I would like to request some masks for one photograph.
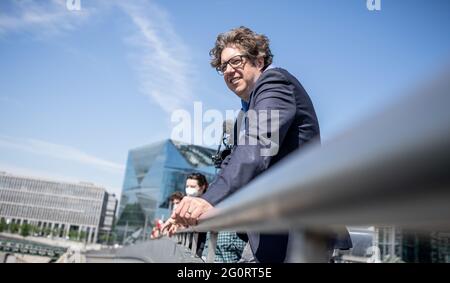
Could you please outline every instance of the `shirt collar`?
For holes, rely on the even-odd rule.
[[[241,110],[245,112],[247,112],[249,108],[249,103],[248,103],[245,101],[241,99],[241,103],[242,107]],[[270,69],[271,69],[275,68],[274,64],[270,64],[263,72],[263,73]]]

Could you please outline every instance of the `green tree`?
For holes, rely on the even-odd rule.
[[[80,235],[79,238],[80,241],[84,241],[84,240],[86,237],[86,232],[85,231],[81,231],[79,235]]]
[[[8,225],[5,220],[5,219],[2,218],[0,221],[0,232],[6,231],[8,229]]]
[[[41,231],[41,230],[38,226],[32,225],[31,226],[31,233],[34,237],[35,234],[39,235]]]
[[[76,240],[78,236],[78,232],[77,231],[73,231],[73,230],[69,232],[69,239],[72,240]]]
[[[52,232],[52,236],[54,236],[59,237],[61,233],[61,229],[59,228],[54,228]]]
[[[99,237],[99,239],[100,243],[104,244],[108,244],[106,243],[107,241],[107,234],[101,234]]]
[[[31,225],[29,224],[25,224],[21,225],[20,231],[20,235],[24,237],[26,237],[30,235],[31,227]]]
[[[14,234],[15,233],[17,233],[19,231],[20,225],[16,223],[11,223],[9,226],[9,231]]]
[[[114,242],[115,236],[112,232],[109,233],[105,232],[107,233],[102,233],[99,237],[99,242],[106,245],[110,245]]]
[[[52,229],[48,227],[47,227],[43,229],[43,232],[44,236],[47,236],[51,234],[52,233]]]
[[[113,245],[113,244],[117,243],[117,234],[115,232],[111,232],[110,237],[109,235],[108,243],[109,245]]]

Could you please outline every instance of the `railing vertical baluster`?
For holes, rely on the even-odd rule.
[[[217,243],[218,233],[216,232],[211,231],[208,243],[208,249],[207,262],[209,263],[213,263],[215,259],[215,252]]]
[[[299,263],[329,263],[331,258],[332,252],[329,248],[329,237],[324,234],[311,232],[299,229],[291,231],[289,235],[289,244],[288,253],[286,257],[288,262]]]
[[[199,233],[195,232],[193,233],[192,242],[192,256],[194,256],[195,257],[198,244],[198,241]]]
[[[187,237],[186,246],[189,250],[189,246],[191,245],[192,236],[192,233],[188,232],[190,233],[187,233]]]

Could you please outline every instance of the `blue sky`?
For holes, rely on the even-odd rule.
[[[243,24],[270,37],[275,65],[287,69],[299,79],[313,100],[319,119],[324,142],[332,141],[334,135],[395,100],[450,61],[450,38],[448,32],[450,25],[450,2],[445,0],[381,0],[381,11],[368,11],[365,0],[236,1],[232,0],[184,1],[147,1],[81,0],[81,11],[67,11],[65,0],[34,1],[28,0],[1,0],[0,6],[0,171],[72,181],[88,181],[105,186],[111,192],[120,193],[128,149],[169,138],[174,125],[170,120],[172,111],[180,108],[192,112],[194,100],[203,102],[203,110],[216,109],[222,111],[239,108],[239,99],[228,91],[221,78],[209,65],[209,52],[218,33]]]

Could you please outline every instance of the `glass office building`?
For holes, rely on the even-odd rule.
[[[186,177],[193,172],[198,172],[204,174],[207,178],[211,182],[215,174],[215,168],[211,158],[215,150],[199,146],[185,144],[171,140],[164,141],[130,150],[128,156],[124,181],[119,209],[119,215],[116,230],[119,241],[129,236],[138,229],[148,227],[147,233],[155,219],[167,219],[169,215],[169,198],[172,193],[176,191],[184,192]]]
[[[450,231],[416,231],[409,229],[404,229],[392,226],[378,227],[378,244],[380,248],[382,259],[391,258],[395,257],[400,259],[405,262],[412,263],[450,263]]]
[[[349,251],[340,252],[341,256],[337,262],[358,262],[362,263],[369,262],[387,262],[394,263],[398,262],[417,263],[450,263],[450,235],[449,231],[436,231],[407,229],[393,226],[373,226],[369,227],[349,227],[349,229],[353,244],[353,248]]]

